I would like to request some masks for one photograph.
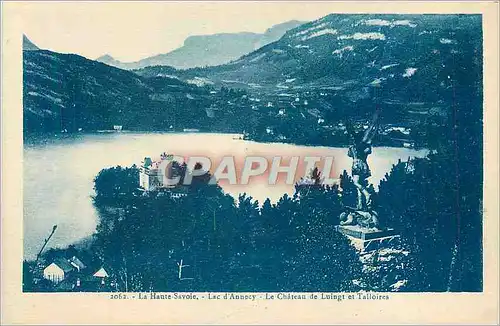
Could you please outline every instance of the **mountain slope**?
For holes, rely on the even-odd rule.
[[[289,31],[278,41],[267,45],[229,64],[205,69],[192,69],[184,73],[185,78],[205,78],[218,85],[252,88],[261,91],[265,90],[276,91],[299,89],[308,87],[343,90],[347,92],[353,92],[352,97],[359,98],[369,88],[379,86],[399,89],[405,94],[408,89],[416,89],[418,84],[440,85],[442,79],[436,79],[445,69],[442,64],[470,49],[481,49],[481,15],[341,15],[335,14],[300,26]],[[142,76],[152,76],[161,72],[161,67],[150,67],[137,72]]]
[[[444,133],[443,129],[454,116],[455,104],[458,99],[472,103],[480,103],[482,88],[482,35],[480,15],[343,15],[334,14],[290,30],[281,38],[231,63],[215,67],[180,70],[165,66],[148,67],[131,72],[122,70],[76,56],[61,55],[46,51],[25,51],[25,122],[29,129],[39,130],[50,124],[50,130],[107,129],[114,124],[122,124],[126,129],[147,130],[169,130],[170,126],[177,128],[196,128],[208,131],[247,131],[254,140],[293,142],[303,144],[344,144],[348,142],[345,123],[349,119],[360,129],[377,107],[381,110],[381,134],[386,135],[384,144],[412,144],[412,140],[420,139],[421,146],[433,138],[428,133]],[[84,119],[74,112],[83,112]]]
[[[165,75],[145,79],[132,72],[112,67],[74,54],[62,54],[44,50],[38,51],[23,51],[23,102],[24,134],[55,132],[87,132],[112,129],[114,125],[122,125],[124,130],[151,131],[181,131],[185,128],[194,128],[206,131],[230,132],[243,130],[251,119],[252,111],[243,106],[246,97],[243,93],[234,91],[216,91],[206,87],[199,87]]]
[[[196,67],[213,66],[224,64],[236,59],[278,39],[284,35],[287,30],[294,28],[303,23],[299,21],[289,21],[272,27],[262,34],[245,32],[239,33],[225,33],[210,35],[191,36],[186,39],[183,46],[166,54],[161,54],[143,59],[137,62],[125,63],[116,60],[109,55],[104,55],[96,60],[117,67],[124,69],[137,69],[154,65],[171,66],[180,69],[184,69]]]
[[[103,129],[111,129],[113,125],[123,125],[125,129],[160,130],[168,128],[168,120],[175,116],[175,112],[189,105],[192,111],[185,113],[184,119],[188,120],[197,114],[204,113],[203,103],[208,97],[208,91],[170,78],[162,78],[159,84],[156,79],[145,80],[131,72],[122,70],[72,54],[62,54],[43,50],[38,51],[23,51],[24,77],[23,97],[24,103],[24,132],[34,132],[63,131],[72,132],[80,130],[88,131]]]
[[[357,120],[360,127],[373,113],[376,107],[382,110],[381,116],[391,137],[406,143],[411,131],[413,139],[420,137],[415,133],[444,124],[444,119],[452,119],[454,103],[459,96],[475,99],[482,97],[482,28],[480,15],[392,15],[332,14],[289,31],[279,40],[269,44],[229,64],[202,69],[198,68],[173,73],[185,81],[201,80],[216,87],[242,88],[251,92],[256,101],[252,108],[261,115],[254,139],[288,141],[300,143],[321,144],[346,141],[342,124],[347,119]],[[166,67],[148,67],[135,72],[142,76],[148,78],[163,74]],[[456,76],[468,75],[468,86],[462,86],[457,90],[458,81]],[[404,132],[394,131],[389,124],[398,125]],[[431,139],[422,135],[422,141]],[[336,133],[338,138],[330,137]]]

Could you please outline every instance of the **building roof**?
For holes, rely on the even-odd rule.
[[[56,258],[53,263],[57,265],[60,268],[66,273],[71,271],[75,269],[74,268],[66,259],[60,258]]]
[[[101,267],[98,271],[93,274],[93,276],[98,277],[109,277],[108,273],[107,272],[104,268],[105,267]]]
[[[151,166],[153,162],[151,158],[149,157],[145,157],[143,163],[144,161],[143,166],[144,167],[146,168]]]

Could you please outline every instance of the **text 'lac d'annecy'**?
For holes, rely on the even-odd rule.
[[[148,292],[150,293],[126,294],[114,294],[111,296],[115,298],[128,299],[153,300],[244,300],[248,301],[265,300],[331,300],[336,301],[361,300],[389,300],[389,294],[382,294],[365,292],[351,293],[266,293],[186,293],[181,293],[177,292],[169,293],[164,293]]]

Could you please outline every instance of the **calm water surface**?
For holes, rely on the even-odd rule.
[[[103,133],[72,136],[41,142],[32,141],[25,144],[24,151],[24,257],[33,259],[53,225],[57,224],[58,228],[49,245],[55,247],[66,246],[92,234],[95,230],[97,218],[90,197],[93,193],[93,179],[101,169],[118,165],[125,166],[138,165],[145,156],[155,157],[164,152],[186,156],[199,155],[211,157],[216,163],[218,158],[227,155],[233,155],[238,165],[248,155],[263,155],[270,158],[275,155],[288,156],[334,156],[334,168],[331,175],[338,175],[346,168],[349,172],[351,162],[347,155],[347,148],[323,147],[310,147],[276,143],[270,144],[238,140],[233,139],[234,135],[196,133],[192,134],[152,133],[145,134],[123,133]],[[399,159],[406,160],[410,157],[424,157],[428,150],[416,150],[401,148],[377,147],[369,157],[368,162],[372,171],[371,181],[376,185]],[[236,197],[241,192],[245,192],[261,202],[269,197],[273,201],[278,200],[284,193],[293,194],[293,185],[280,184],[269,187],[263,178],[257,179],[246,186],[233,186],[222,184],[224,191]]]

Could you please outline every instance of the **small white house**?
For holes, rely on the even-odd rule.
[[[94,277],[103,278],[109,277],[109,275],[105,269],[103,268],[105,267],[101,267],[98,271],[93,274]]]
[[[54,283],[58,283],[64,280],[70,272],[71,273],[75,268],[67,261],[63,259],[56,259],[43,270],[43,274],[44,278],[49,280]]]
[[[101,285],[103,285],[107,282],[105,281],[109,276],[109,275],[105,269],[103,268],[105,267],[101,267],[98,271],[93,274],[93,276],[101,280]]]

